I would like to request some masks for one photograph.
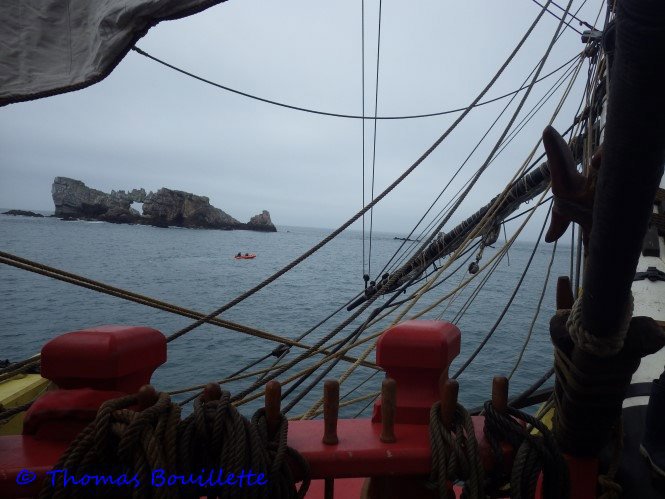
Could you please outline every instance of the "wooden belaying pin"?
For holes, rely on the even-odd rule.
[[[492,406],[498,413],[503,414],[507,413],[508,400],[509,382],[507,378],[502,376],[497,376],[493,378],[492,391]]]
[[[396,409],[396,381],[390,377],[383,380],[381,393],[382,397],[381,409],[382,425],[380,440],[385,443],[392,443],[396,442],[396,438],[394,430],[394,425]]]
[[[556,293],[556,310],[571,309],[574,303],[574,298],[570,280],[568,276],[559,276],[557,280]]]
[[[142,411],[154,405],[157,401],[159,397],[158,393],[153,386],[148,384],[141,387],[137,395],[138,403],[138,410]]]
[[[457,380],[447,378],[442,375],[439,381],[439,394],[441,406],[440,416],[441,422],[446,429],[450,430],[453,428],[454,424],[459,388]]]
[[[206,385],[204,389],[203,396],[203,401],[206,402],[220,400],[222,395],[222,391],[220,385],[214,382],[211,382]]]
[[[333,379],[324,381],[323,411],[324,419],[324,434],[322,440],[322,444],[333,445],[338,444],[337,427],[339,404],[339,382]]]
[[[275,380],[270,380],[265,387],[265,413],[269,436],[271,437],[275,434],[279,427],[282,419],[281,412],[281,386],[279,382]]]

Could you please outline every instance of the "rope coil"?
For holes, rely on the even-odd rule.
[[[132,410],[140,400],[135,394],[105,402],[100,408],[95,419],[80,433],[61,457],[42,487],[39,499],[52,499],[86,497],[148,499],[167,499],[209,497],[253,497],[302,499],[309,486],[309,466],[302,456],[287,446],[288,423],[284,415],[274,435],[270,435],[263,408],[256,412],[251,421],[240,414],[230,402],[230,393],[223,391],[219,400],[205,400],[202,395],[195,401],[193,414],[180,420],[181,410],[166,393],[159,394],[154,404],[140,412]],[[231,472],[236,478],[255,476],[254,485],[247,479],[245,487],[222,483],[218,477],[230,477]],[[303,482],[300,489],[296,489],[294,476],[291,469],[293,465],[299,467]],[[101,480],[97,477],[114,477],[114,481]],[[178,479],[174,483],[168,478],[176,475]],[[96,477],[82,482],[81,477]],[[66,470],[70,483],[64,473],[54,470]],[[76,477],[78,482],[71,483],[71,477]]]
[[[483,489],[484,481],[484,471],[480,459],[472,421],[470,415],[462,405],[457,404],[455,410],[453,424],[449,430],[441,421],[441,401],[433,405],[430,414],[430,421],[429,428],[432,453],[432,469],[431,480],[435,483],[441,499],[447,499],[454,496],[446,483],[457,479],[465,481],[465,495],[470,499],[480,499],[485,497]]]
[[[490,401],[484,404],[485,416],[485,434],[496,454],[500,440],[508,442],[517,450],[510,479],[511,497],[515,499],[531,499],[535,497],[537,482],[542,470],[543,478],[543,498],[548,499],[567,499],[570,495],[570,483],[567,465],[551,432],[543,423],[529,415],[510,406],[506,407],[506,414],[502,414],[496,410]],[[533,435],[527,428],[527,424],[536,429],[540,432],[541,436]]]

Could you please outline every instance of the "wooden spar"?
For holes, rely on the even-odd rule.
[[[351,311],[377,292],[382,294],[394,291],[405,283],[409,279],[419,275],[432,263],[456,250],[468,235],[490,210],[500,195],[498,195],[472,215],[441,237],[434,240],[422,251],[422,257],[413,263],[407,264],[395,272],[400,276],[389,289],[380,288],[380,283],[375,287],[367,288],[365,294],[348,306],[346,310]],[[500,204],[494,215],[494,220],[498,222],[506,218],[515,211],[523,203],[534,198],[548,187],[550,178],[550,173],[547,163],[543,162],[532,172],[515,181]],[[488,224],[486,234],[495,224]]]
[[[636,267],[665,161],[665,65],[662,58],[665,53],[665,3],[657,0],[645,1],[623,0],[618,3],[616,38],[616,53],[612,73],[601,168],[598,175],[589,248],[589,256],[584,279],[582,324],[589,333],[598,337],[614,335],[624,316]]]

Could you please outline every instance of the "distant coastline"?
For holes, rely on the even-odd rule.
[[[45,216],[44,215],[33,211],[14,209],[10,209],[10,210],[2,212],[0,213],[4,215],[17,216],[22,216],[27,217],[42,218]]]

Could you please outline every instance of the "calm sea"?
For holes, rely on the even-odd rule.
[[[29,218],[0,215],[0,250],[201,312],[210,312],[266,278],[325,237],[330,230],[281,226],[278,233],[203,230],[121,225],[97,222],[65,222],[55,218]],[[62,333],[105,324],[147,325],[168,335],[189,324],[190,320],[0,264],[0,359],[20,360],[37,353],[46,341]],[[277,281],[224,314],[223,318],[295,339],[363,289],[362,233],[346,232]],[[156,371],[152,383],[164,391],[220,379],[261,357],[277,346],[273,343],[206,324],[169,344],[167,363]],[[487,346],[459,379],[461,401],[470,408],[488,398],[492,376],[510,372],[531,325],[553,247],[542,242],[517,297]],[[516,243],[463,316],[457,322],[462,332],[462,352],[452,365],[451,373],[465,360],[491,328],[507,302],[532,251],[533,243]],[[548,289],[526,353],[511,385],[511,395],[519,392],[548,370],[553,362],[547,324],[553,312],[556,276],[569,273],[570,248],[560,247],[556,254]],[[383,233],[372,236],[372,269],[375,274],[402,244],[393,235]],[[425,317],[453,320],[476,283],[449,305],[445,302]],[[312,344],[351,315],[344,310],[302,341]],[[416,310],[453,288],[469,274],[460,272],[433,291]],[[362,367],[342,388],[342,396],[368,377],[372,371]],[[378,390],[381,378],[377,376],[353,392],[349,399]],[[292,413],[302,412],[321,394],[318,387]],[[232,257],[239,252],[257,253],[255,260],[236,260]],[[342,414],[352,416],[364,407],[365,403],[344,409]],[[247,386],[248,380],[227,385],[233,393]],[[347,366],[343,362],[332,372],[338,374]],[[492,249],[485,250],[484,262],[494,253]],[[253,369],[269,366],[269,360]],[[364,345],[350,353],[360,354]],[[246,413],[257,406],[250,403]]]

